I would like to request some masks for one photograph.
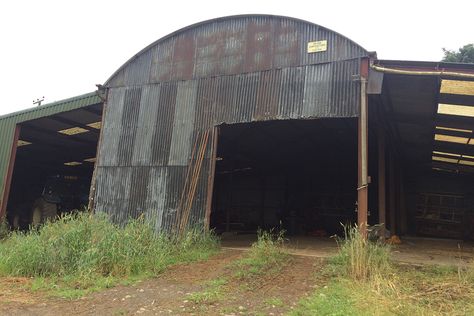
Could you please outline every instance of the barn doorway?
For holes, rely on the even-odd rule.
[[[334,234],[342,234],[342,223],[353,223],[357,221],[356,205],[357,195],[357,119],[346,119],[291,120],[250,123],[220,126],[219,138],[217,152],[213,199],[210,226],[219,234],[227,232],[234,235],[255,234],[258,229],[284,229],[288,236],[330,236]]]
[[[88,205],[90,186],[96,159],[96,152],[101,128],[102,104],[96,104],[90,106],[41,118],[20,123],[19,127],[20,131],[16,149],[16,155],[7,206],[6,212],[8,223],[12,228],[24,230],[43,223],[47,220],[53,219],[58,215],[83,209]]]

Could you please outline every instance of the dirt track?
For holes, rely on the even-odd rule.
[[[28,282],[21,279],[12,279],[4,280],[0,285],[3,292],[0,298],[0,315],[7,315],[254,315],[258,313],[265,315],[280,315],[289,310],[301,298],[313,290],[315,283],[313,277],[317,268],[321,266],[321,259],[309,257],[293,257],[290,263],[280,273],[259,280],[259,284],[249,289],[230,276],[229,264],[241,256],[242,252],[235,250],[223,250],[223,252],[208,261],[173,267],[159,277],[130,286],[120,286],[94,294],[75,301],[46,298],[38,294],[32,294],[26,291],[18,291],[15,282]],[[225,293],[222,299],[212,304],[194,304],[189,299],[189,294],[200,291],[204,288],[207,281],[223,277],[231,280],[226,286]],[[272,305],[271,299],[277,299],[284,304]]]

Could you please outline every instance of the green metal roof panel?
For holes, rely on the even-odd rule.
[[[0,117],[0,206],[4,190],[6,177],[7,173],[16,124],[23,122],[77,109],[88,106],[100,103],[102,102],[95,92],[85,94],[48,104],[1,116]]]

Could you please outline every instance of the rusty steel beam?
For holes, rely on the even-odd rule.
[[[10,191],[13,173],[15,162],[18,142],[21,129],[20,125],[17,124],[15,128],[14,137],[12,146],[10,154],[9,164],[4,184],[3,196],[0,202],[0,221],[5,217],[7,208]]]
[[[369,60],[365,58],[361,60],[360,85],[361,92],[360,97],[361,97],[360,104],[360,113],[358,123],[358,189],[357,187],[358,195],[358,224],[361,234],[365,237],[367,237],[368,209],[368,107],[367,84],[367,80],[369,69]]]
[[[384,239],[385,235],[386,221],[386,177],[385,142],[385,133],[381,125],[378,128],[378,210],[380,229],[380,239]]]

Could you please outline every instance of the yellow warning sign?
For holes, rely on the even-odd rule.
[[[316,41],[308,42],[307,47],[307,53],[311,53],[322,52],[327,51],[327,40],[322,40],[320,41]]]

